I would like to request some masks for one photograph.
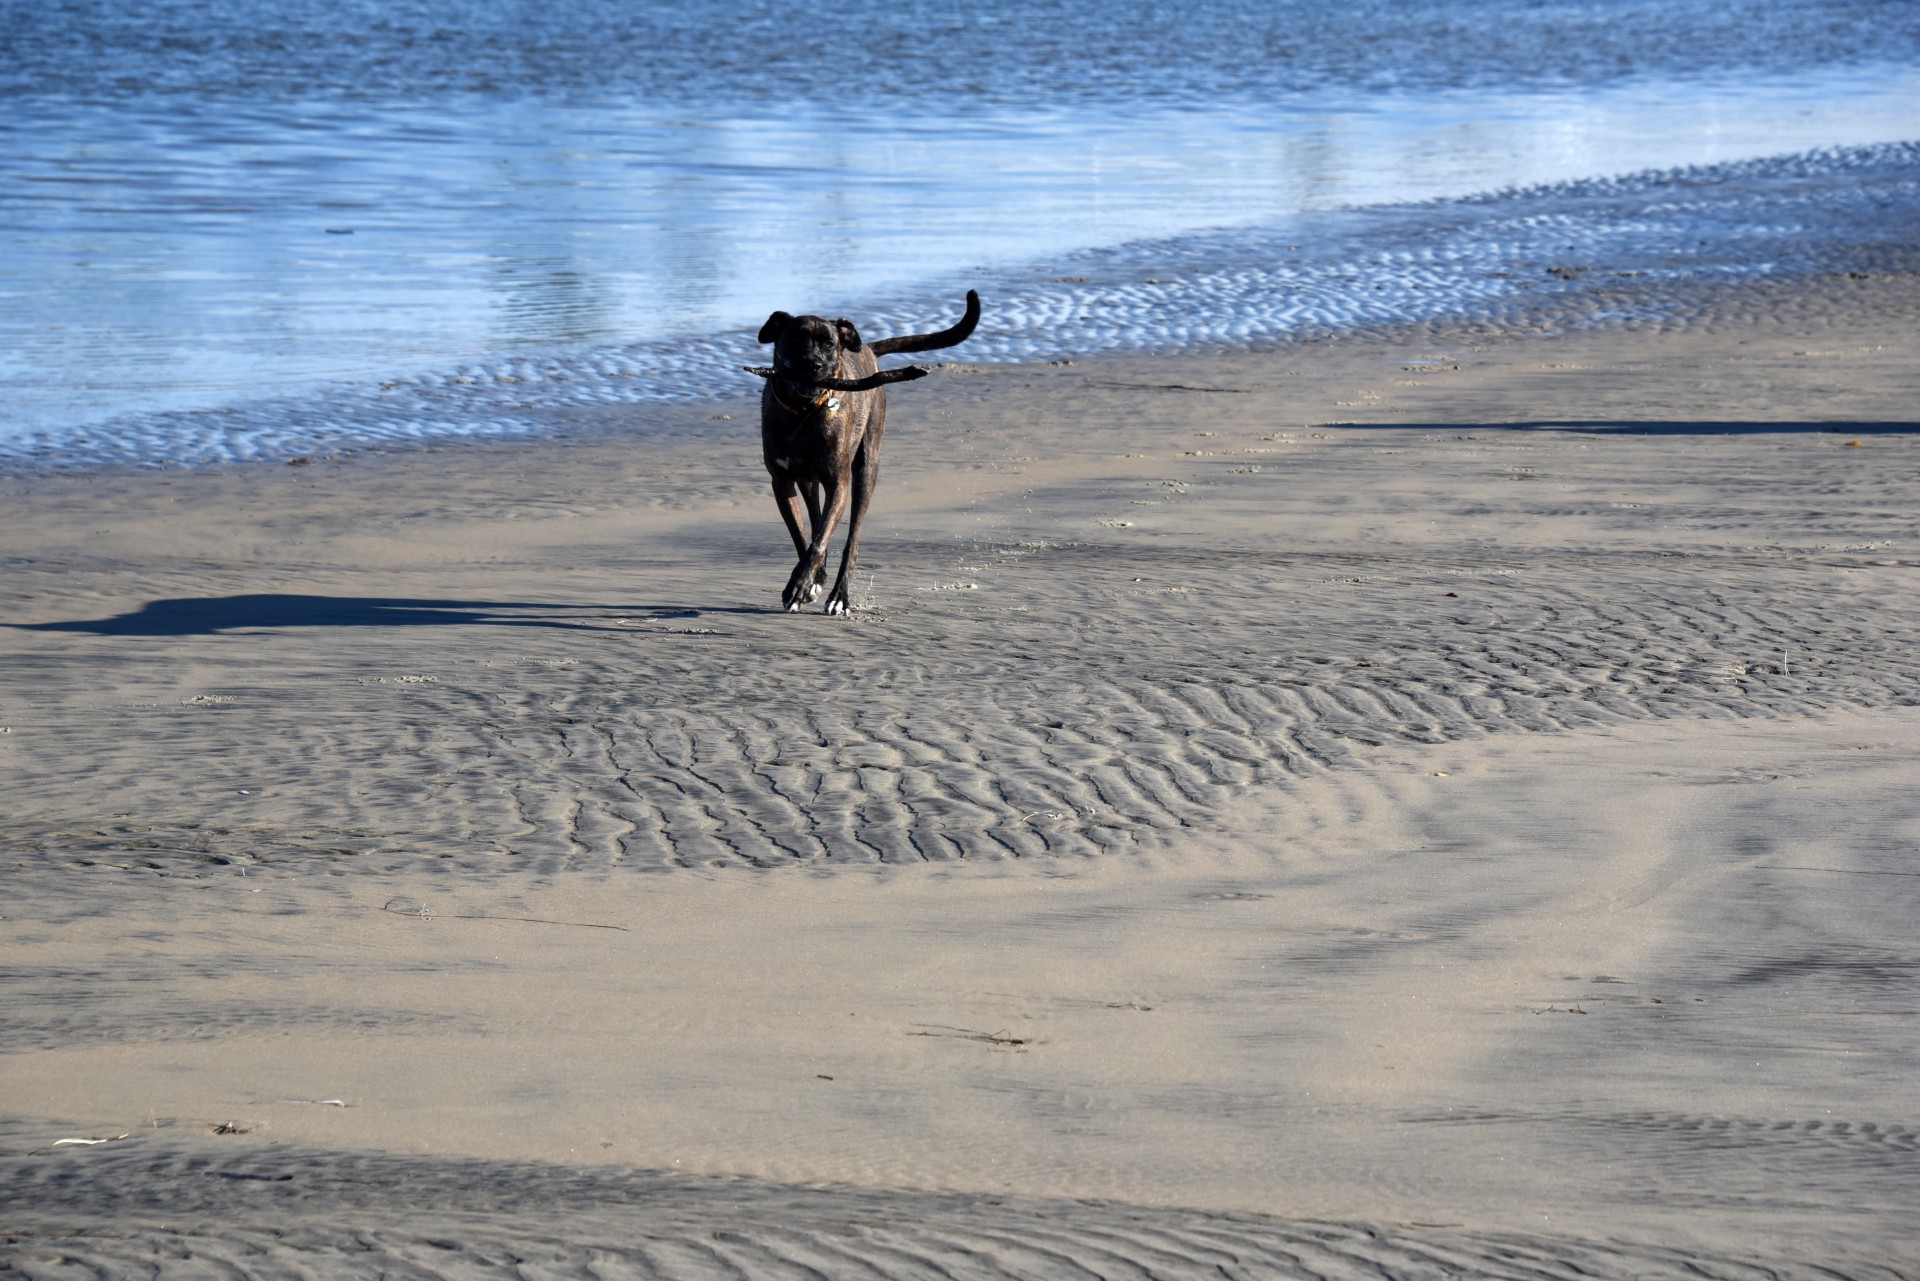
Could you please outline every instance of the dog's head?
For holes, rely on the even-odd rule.
[[[810,315],[795,317],[783,311],[775,311],[760,330],[758,340],[774,346],[773,365],[776,370],[805,379],[819,379],[836,376],[841,351],[859,352],[864,346],[855,326],[847,319],[828,320]]]

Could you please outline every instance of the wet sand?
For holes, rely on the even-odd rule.
[[[1920,1251],[1919,807],[1920,707],[1920,279],[1883,273],[1712,291],[1670,325],[1586,332],[1414,329],[1246,353],[946,369],[892,396],[886,466],[850,620],[777,612],[791,550],[766,494],[747,405],[649,411],[641,444],[612,411],[575,410],[548,444],[451,447],[208,472],[0,479],[6,598],[1,632],[0,1183],[0,1257],[25,1274],[873,1276],[1909,1276]]]

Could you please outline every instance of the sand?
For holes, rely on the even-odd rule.
[[[570,412],[557,439],[315,459],[304,466],[0,479],[6,594],[1,632],[0,1261],[28,1276],[1911,1276],[1920,1253],[1920,806],[1919,277],[1884,273],[1707,291],[1668,324],[1537,333],[1428,327],[1241,352],[1030,366],[956,366],[893,394],[886,469],[849,619],[777,611],[791,555],[760,472],[751,406]]]

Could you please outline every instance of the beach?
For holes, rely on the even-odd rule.
[[[791,550],[768,495],[752,401],[548,407],[538,439],[436,441],[232,467],[0,474],[0,727],[6,902],[0,909],[0,1256],[23,1275],[1175,1276],[1911,1276],[1920,1250],[1920,1048],[1914,1006],[1920,720],[1919,274],[1893,251],[1850,271],[1712,284],[1631,323],[1444,320],[1233,349],[943,365],[891,395],[882,480],[848,618],[779,612]]]

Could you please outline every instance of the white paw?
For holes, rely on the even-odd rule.
[[[847,601],[838,598],[828,601],[825,612],[829,616],[843,614],[849,612],[850,607]]]

